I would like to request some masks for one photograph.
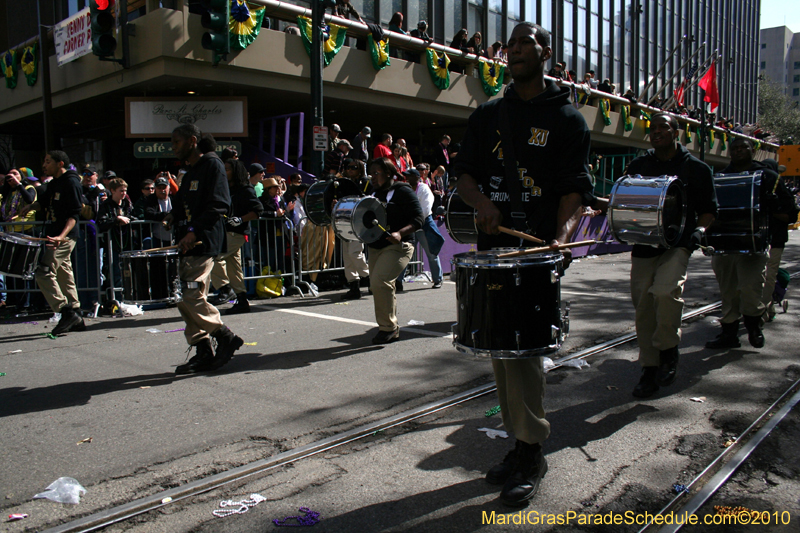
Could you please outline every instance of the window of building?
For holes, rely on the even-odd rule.
[[[387,26],[395,12],[402,12],[402,0],[380,0],[380,7],[382,23]],[[404,27],[402,29],[408,31],[408,28]],[[406,25],[406,21],[404,19],[404,26]]]
[[[794,69],[800,69],[800,61],[795,61],[794,64]]]
[[[766,49],[767,45],[766,43],[761,43],[761,49]]]
[[[800,96],[800,88],[794,88],[792,92],[792,95],[795,96]]]
[[[794,75],[793,78],[793,82],[796,83],[800,83],[800,75]]]
[[[760,69],[765,69],[766,67],[766,62],[764,61],[763,60],[760,64]]]

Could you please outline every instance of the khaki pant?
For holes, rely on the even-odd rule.
[[[763,314],[765,307],[761,300],[765,282],[767,254],[729,254],[727,255],[715,255],[712,259],[712,266],[719,285],[722,303],[721,310],[722,314],[721,323],[726,324],[734,322],[740,319],[742,315],[759,317]]]
[[[767,261],[764,287],[762,293],[762,303],[765,307],[766,320],[774,317],[776,313],[774,304],[772,297],[776,284],[778,269],[779,268],[784,248],[779,248],[771,247]]]
[[[413,254],[414,246],[406,241],[399,244],[393,244],[381,249],[369,248],[370,289],[372,290],[376,320],[381,331],[394,331],[399,327],[396,316],[395,280],[405,268]]]
[[[211,283],[217,290],[228,283],[236,295],[248,292],[244,283],[241,255],[241,249],[244,245],[246,241],[245,236],[234,232],[227,232],[227,252],[218,255],[214,260],[214,264],[211,273]]]
[[[659,256],[651,258],[632,258],[631,275],[631,294],[636,313],[635,322],[639,348],[639,362],[644,367],[660,365],[660,351],[677,346],[681,338],[680,326],[684,302],[682,294],[687,275],[688,262],[691,252],[685,248],[672,248]]]
[[[346,241],[342,240],[344,271],[345,277],[348,283],[364,278],[369,277],[369,269],[365,258],[363,242],[355,241]]]
[[[75,284],[73,271],[71,263],[71,254],[76,244],[74,240],[68,238],[54,249],[45,247],[43,256],[36,270],[35,277],[38,286],[44,295],[52,311],[56,313],[60,312],[61,308],[68,305],[76,309],[80,307],[78,292]]]
[[[219,311],[207,301],[210,274],[215,260],[212,256],[190,256],[181,258],[179,272],[182,288],[182,301],[177,304],[178,309],[186,324],[184,335],[189,345],[194,345],[213,334],[223,326]]]
[[[503,423],[507,431],[512,432],[517,439],[530,444],[542,443],[550,435],[550,424],[545,418],[543,403],[545,387],[545,377],[543,367],[543,360],[540,356],[523,359],[492,359],[492,362]]]

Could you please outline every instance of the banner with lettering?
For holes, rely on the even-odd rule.
[[[57,61],[59,67],[78,58],[92,53],[91,30],[91,18],[89,6],[74,15],[56,24],[53,29],[54,41],[56,49]]]
[[[194,124],[204,133],[209,133],[219,137],[244,137],[248,136],[247,119],[247,97],[205,97],[201,98],[165,97],[126,97],[126,138],[169,137],[174,129],[183,124]]]

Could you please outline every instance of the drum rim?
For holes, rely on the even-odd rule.
[[[499,268],[514,267],[520,265],[547,264],[555,264],[563,261],[563,254],[560,252],[539,252],[541,253],[505,258],[500,258],[496,256],[490,256],[490,259],[483,259],[487,262],[480,262],[474,259],[470,261],[469,258],[477,254],[487,254],[491,253],[500,254],[520,251],[526,249],[513,248],[507,247],[481,251],[471,251],[463,252],[453,255],[450,263],[459,266],[475,266],[493,268]],[[490,261],[500,261],[496,264]]]
[[[119,257],[122,258],[158,257],[164,256],[179,255],[179,250],[175,249],[171,249],[169,250],[148,251],[146,250],[133,250],[123,251],[119,252]]]
[[[502,359],[518,359],[539,357],[558,352],[560,350],[562,343],[558,342],[545,347],[520,350],[479,349],[461,344],[454,339],[453,344],[457,351],[481,358]]]
[[[346,203],[353,203],[352,207],[347,208],[353,213],[363,201],[375,202],[383,214],[383,220],[380,220],[384,226],[387,225],[385,205],[373,196],[368,195],[364,196],[350,195],[339,200],[333,210],[331,217],[334,233],[340,238],[349,242],[361,242],[367,244],[372,244],[380,239],[382,232],[373,240],[368,241],[360,239],[360,236],[353,225],[354,221],[353,217],[347,219],[343,216],[337,216],[337,210]],[[351,234],[356,238],[354,239],[349,238]],[[377,216],[375,218],[382,218]]]
[[[639,245],[656,247],[660,246],[667,249],[677,246],[686,229],[685,227],[688,216],[686,191],[682,181],[678,176],[663,175],[659,176],[644,176],[639,174],[621,176],[614,184],[610,193],[610,198],[607,216],[609,228],[617,241],[630,245]],[[617,229],[614,218],[614,212],[618,208],[613,201],[619,189],[628,179],[653,182],[662,181],[663,185],[660,189],[656,213],[657,235],[658,243],[642,243],[632,242],[626,237],[626,233],[631,231],[624,228]],[[663,204],[669,189],[675,185],[680,192],[683,202],[681,222],[681,230],[674,242],[667,242],[666,236],[663,226]],[[631,235],[640,235],[640,233],[631,233]],[[642,187],[643,185],[635,186]]]
[[[21,233],[15,232],[7,232],[3,233],[0,233],[0,240],[17,244],[25,245],[33,248],[41,246],[41,241],[36,241],[30,236]]]
[[[454,231],[450,220],[451,212],[450,206],[453,200],[456,195],[462,203],[463,201],[456,187],[450,194],[448,198],[445,214],[445,228],[452,239],[459,244],[474,244],[478,242],[479,231],[477,226],[477,222],[475,218],[475,209],[472,207],[473,215],[472,221],[473,221],[474,232],[468,232]],[[460,235],[467,235],[476,237],[474,241],[460,238]]]

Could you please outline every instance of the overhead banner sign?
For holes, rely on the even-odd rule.
[[[247,125],[247,97],[222,97],[188,98],[154,97],[150,98],[126,97],[126,138],[155,137],[171,137],[172,130],[183,124],[194,124],[204,133],[210,133],[215,136],[244,137],[248,136]]]
[[[61,66],[78,58],[91,53],[92,49],[91,32],[91,21],[90,8],[86,7],[74,15],[56,24],[53,31],[58,66]]]
[[[172,149],[170,140],[160,142],[140,142],[134,143],[134,157],[146,159],[171,158],[176,158]],[[237,151],[240,155],[242,152],[242,146],[240,142],[236,141],[217,141],[217,146],[216,151],[219,155],[224,149],[228,148]]]

